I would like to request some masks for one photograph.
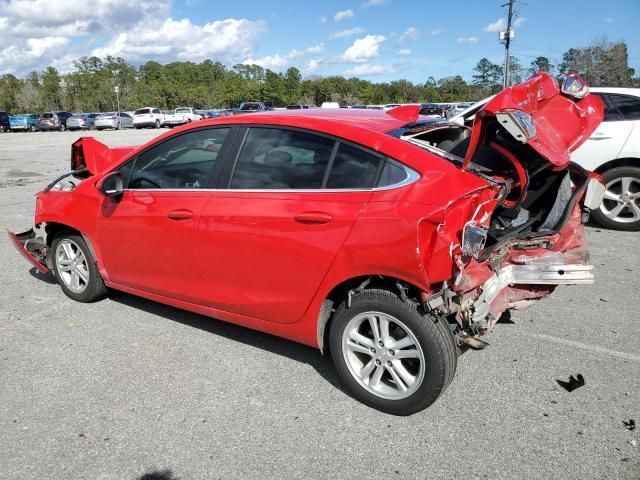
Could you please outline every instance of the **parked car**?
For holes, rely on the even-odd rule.
[[[640,88],[591,88],[593,94],[603,99],[605,110],[604,120],[588,139],[572,153],[572,160],[584,168],[602,175],[606,187],[606,191],[602,204],[592,212],[593,219],[599,224],[605,227],[629,231],[640,231]],[[476,114],[492,97],[478,102],[449,120],[459,124],[471,125]]]
[[[33,132],[37,130],[37,121],[40,116],[33,114],[20,114],[10,117],[10,126],[12,131],[28,131]]]
[[[504,311],[526,307],[553,292],[557,286],[589,283],[593,281],[582,225],[584,211],[600,203],[604,185],[569,160],[569,155],[599,124],[604,114],[601,99],[563,85],[562,94],[549,74],[540,74],[505,91],[488,104],[473,129],[418,117],[419,106],[404,106],[386,111],[310,110],[294,115],[278,112],[209,120],[177,128],[140,147],[112,149],[88,136],[73,143],[70,175],[57,179],[37,195],[34,229],[10,237],[16,247],[41,272],[52,271],[67,296],[82,303],[100,299],[112,288],[329,350],[340,377],[356,398],[373,407],[396,415],[409,415],[433,403],[453,379],[460,348],[483,348],[482,335],[494,328]],[[471,138],[463,158],[451,153],[465,138]],[[522,98],[537,98],[536,102],[517,102]]]
[[[383,110],[389,110],[396,107],[401,106],[401,104],[393,103],[389,104],[385,104],[383,108],[385,109]]]
[[[179,107],[171,114],[165,114],[162,124],[164,126],[170,127],[170,128],[194,121],[200,120],[201,116],[195,112],[194,108],[186,107]]]
[[[10,116],[8,112],[6,112],[0,111],[0,132],[4,132],[11,131]]]
[[[291,105],[287,105],[286,109],[289,110],[295,110],[308,109],[310,108],[309,105],[303,104],[293,104]]]
[[[79,114],[71,116],[67,121],[67,129],[71,131],[76,130],[83,130],[81,129],[93,130],[95,127],[95,119],[101,114],[97,113],[87,113],[83,114]]]
[[[268,109],[263,102],[243,102],[235,112],[234,110],[234,115],[246,114],[251,113],[266,112]]]
[[[442,107],[436,104],[432,103],[421,103],[420,115],[429,116],[429,115],[434,116],[442,117]]]
[[[44,113],[38,118],[36,126],[38,130],[49,131],[51,130],[66,131],[67,128],[66,123],[68,119],[72,114],[68,112],[57,111],[59,112],[48,112]]]
[[[134,125],[133,120],[129,115],[123,112],[112,112],[98,115],[95,119],[94,125],[97,130],[100,130],[108,128],[119,130],[125,128],[133,128]]]
[[[151,107],[146,107],[138,109],[134,112],[133,121],[133,125],[136,129],[141,128],[146,128],[150,127],[155,128],[160,128],[164,121],[164,115],[160,109]]]

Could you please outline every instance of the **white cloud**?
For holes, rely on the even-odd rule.
[[[507,22],[505,18],[498,18],[496,21],[492,22],[485,26],[483,30],[487,32],[497,32],[506,31],[507,26]],[[512,28],[515,27],[519,27],[523,25],[525,21],[525,17],[516,17],[512,24]]]
[[[305,56],[317,54],[323,52],[325,48],[323,43],[321,43],[308,48],[303,51],[295,49],[290,50],[287,54],[281,55],[280,54],[268,55],[257,59],[249,58],[246,59],[241,63],[250,65],[253,64],[275,71],[282,71],[298,62],[295,61]],[[310,67],[307,64],[307,69]]]
[[[305,52],[307,54],[315,54],[323,52],[325,49],[324,43],[320,43],[306,49]]]
[[[218,20],[202,25],[193,24],[189,19],[176,20],[169,18],[159,23],[141,24],[127,32],[120,33],[106,46],[95,49],[91,54],[101,57],[108,55],[120,56],[132,60],[147,60],[151,58],[165,60],[176,58],[180,60],[201,61],[207,58],[215,58],[225,62],[237,62],[251,55],[256,38],[265,30],[264,22],[245,19],[232,19]]]
[[[397,51],[399,52],[396,53],[400,56],[408,56],[412,55],[412,50],[407,48]]]
[[[373,65],[368,63],[366,64],[357,65],[349,69],[344,72],[345,75],[356,76],[367,76],[378,75],[388,73],[395,73],[396,71],[394,67],[390,65]]]
[[[361,27],[357,27],[345,30],[332,32],[330,35],[330,38],[340,38],[357,35],[364,33],[364,29]]]
[[[462,44],[476,44],[479,42],[479,38],[474,36],[470,36],[468,37],[461,37],[457,38],[457,43]]]
[[[387,3],[387,0],[367,0],[362,7],[367,8],[374,6],[381,6]]]
[[[313,73],[317,71],[320,67],[323,61],[322,59],[310,59],[305,68],[303,69],[305,73]]]
[[[339,11],[335,13],[334,17],[334,21],[337,22],[354,17],[355,14],[354,14],[353,10],[349,9],[347,10]]]
[[[371,59],[379,56],[379,46],[387,39],[381,35],[368,35],[362,38],[354,40],[354,42],[344,53],[341,58],[343,62],[350,63],[364,63]]]
[[[26,41],[29,48],[28,55],[36,57],[42,57],[47,52],[51,50],[56,50],[68,44],[71,41],[65,37],[46,37],[42,38],[31,38]]]
[[[414,27],[410,27],[400,36],[400,41],[411,40],[416,40],[418,39],[420,35],[418,30]]]
[[[436,29],[432,29],[430,33],[432,36],[436,36],[441,34],[441,30],[437,28]]]

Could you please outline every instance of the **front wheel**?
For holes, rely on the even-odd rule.
[[[604,227],[627,231],[640,231],[640,167],[630,166],[622,166],[604,172],[602,178],[606,188],[604,197],[600,207],[591,213],[596,222]]]
[[[345,302],[338,308],[330,325],[329,342],[333,362],[341,378],[357,399],[378,410],[395,415],[409,415],[422,410],[432,404],[444,391],[452,379],[455,372],[457,361],[457,348],[447,322],[427,314],[420,313],[416,304],[410,301],[403,301],[391,292],[384,290],[367,290],[353,296],[350,308]]]
[[[155,128],[158,129],[160,128],[160,122],[161,121],[157,120],[155,122]]]
[[[65,124],[61,124],[59,128],[59,131],[63,132],[66,131],[66,126]]]
[[[35,132],[36,130],[36,129],[35,125],[30,125],[29,130],[31,132]]]
[[[64,293],[73,300],[85,303],[96,301],[104,297],[107,293],[107,289],[101,277],[94,259],[87,245],[82,237],[73,233],[62,233],[55,238],[52,244],[51,251],[53,255],[53,272]]]

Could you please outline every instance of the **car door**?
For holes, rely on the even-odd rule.
[[[634,122],[626,119],[620,112],[614,100],[620,95],[598,93],[601,97],[605,105],[605,117],[593,134],[577,149],[571,155],[572,160],[588,170],[594,170],[604,163],[619,157],[620,153],[630,136],[634,126]]]
[[[120,199],[105,198],[97,220],[97,233],[104,265],[112,282],[170,297],[197,302],[202,292],[199,244],[196,236],[201,212],[208,200],[207,189],[217,176],[216,169],[225,154],[226,139],[230,131],[228,127],[195,129],[170,137],[142,152],[119,168],[126,188]]]
[[[293,323],[301,318],[349,232],[358,214],[368,200],[382,161],[381,156],[318,134],[281,127],[251,127],[242,133],[244,140],[234,160],[222,178],[224,188],[214,191],[202,214],[200,230],[202,260],[206,265],[204,288],[206,305],[233,313],[280,323]]]

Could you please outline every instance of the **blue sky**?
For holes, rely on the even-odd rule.
[[[82,55],[119,55],[137,64],[151,59],[166,62],[178,60],[200,61],[209,58],[227,63],[257,63],[280,72],[291,66],[299,67],[304,76],[338,74],[384,81],[403,78],[422,83],[429,75],[438,78],[458,74],[469,80],[479,58],[486,57],[499,64],[503,59],[503,47],[498,41],[499,24],[507,13],[500,0],[414,1],[389,0],[327,1],[320,2],[286,1],[126,0],[0,0],[0,73],[23,74],[33,69],[40,70],[51,64],[63,71],[71,69],[72,60]],[[557,62],[568,48],[585,46],[605,36],[610,42],[625,41],[629,48],[629,64],[640,73],[640,0],[581,1],[529,0],[519,4],[512,51],[526,67],[539,54]]]

